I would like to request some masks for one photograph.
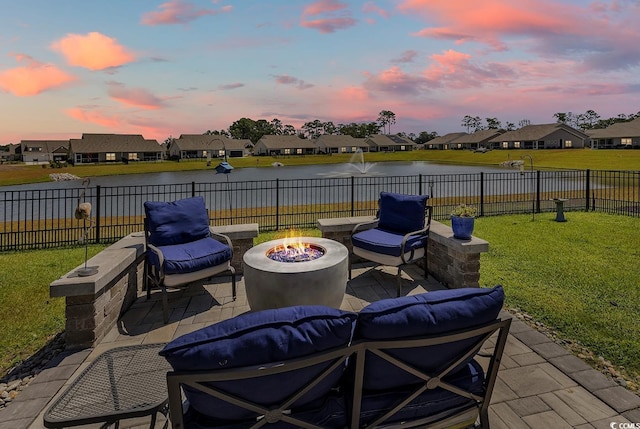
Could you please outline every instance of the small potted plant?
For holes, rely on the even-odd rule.
[[[459,204],[451,213],[451,222],[454,238],[466,240],[471,239],[474,227],[474,222],[477,212],[476,208],[472,206],[464,204]]]

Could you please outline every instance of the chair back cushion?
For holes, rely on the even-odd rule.
[[[203,197],[199,196],[170,202],[162,202],[148,201],[144,203],[145,212],[149,233],[149,242],[156,246],[162,246],[180,244],[198,240],[210,236],[208,214]]]
[[[209,371],[275,363],[316,354],[320,352],[349,345],[357,314],[323,306],[294,306],[284,308],[245,313],[182,336],[167,344],[159,354],[165,357],[176,371]],[[212,382],[208,384],[244,399],[266,406],[277,404],[318,377],[331,363],[325,362],[286,373],[221,382]],[[184,391],[191,407],[200,413],[215,419],[226,420],[237,420],[256,417],[256,414],[222,401],[214,397],[185,386]],[[308,405],[322,400],[338,385],[345,368],[341,366],[294,404],[293,408]]]
[[[362,309],[359,314],[353,340],[388,340],[409,339],[448,333],[483,325],[496,319],[503,305],[504,293],[501,285],[493,288],[463,288],[429,292],[421,294],[377,301]],[[476,339],[472,338],[455,342],[416,348],[400,348],[386,351],[391,355],[429,374],[437,373],[446,368],[469,349]],[[369,354],[365,360],[364,389],[385,390],[420,383],[419,379],[376,356]],[[457,367],[462,368],[471,360],[472,356]]]
[[[410,195],[394,193],[381,192],[379,202],[379,228],[405,234],[410,232],[419,230],[424,228],[425,224],[426,203],[429,196],[423,195]]]

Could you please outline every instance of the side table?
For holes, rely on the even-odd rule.
[[[48,428],[59,428],[104,422],[106,426],[113,423],[118,429],[120,420],[151,415],[151,428],[155,427],[157,412],[167,415],[168,409],[167,404],[168,396],[167,391],[166,374],[171,368],[166,359],[157,354],[166,344],[145,344],[115,348],[107,351],[98,356],[77,378],[48,409],[44,415],[44,426]]]

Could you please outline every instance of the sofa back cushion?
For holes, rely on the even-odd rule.
[[[385,192],[381,192],[379,202],[379,228],[404,234],[424,228],[425,224],[426,203],[428,198],[426,195],[411,195]]]
[[[149,242],[156,246],[162,246],[180,244],[201,239],[210,236],[208,215],[203,196],[187,198],[171,202],[164,202],[148,201],[144,203],[147,226],[150,233]]]
[[[354,341],[365,340],[392,340],[418,338],[457,331],[483,325],[496,319],[503,305],[504,293],[501,285],[493,288],[464,288],[429,292],[421,294],[377,301],[364,308],[359,314],[354,335]],[[387,350],[388,353],[427,373],[436,373],[446,368],[469,349],[474,338],[455,342],[425,347]],[[384,390],[420,383],[419,379],[369,352],[366,358],[363,385],[365,389]],[[458,368],[464,367],[470,358],[460,364]]]
[[[166,345],[161,353],[176,371],[210,371],[274,363],[307,356],[336,348],[347,347],[350,343],[357,314],[323,306],[296,306],[276,309],[245,313],[180,337]],[[323,363],[291,372],[269,376],[210,383],[216,387],[250,401],[267,406],[278,403],[314,380],[331,363]],[[214,419],[235,420],[254,418],[255,414],[185,386],[185,394],[191,406],[198,412]],[[303,407],[326,397],[339,383],[345,369],[342,365],[297,402],[293,407]]]

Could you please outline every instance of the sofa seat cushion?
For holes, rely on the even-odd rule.
[[[426,205],[428,196],[424,195],[411,195],[385,192],[381,192],[379,200],[379,228],[403,234],[423,229],[425,225]]]
[[[359,313],[353,340],[392,340],[417,338],[452,332],[486,324],[496,319],[504,303],[504,293],[501,285],[493,288],[465,288],[445,290],[378,301],[366,307]],[[451,343],[424,347],[386,350],[389,354],[414,366],[427,374],[435,374],[445,369],[472,346],[476,339],[472,338]],[[365,389],[386,390],[413,384],[420,383],[419,379],[371,353],[367,353],[363,385]],[[471,358],[467,358],[462,364],[469,362]]]
[[[352,237],[352,242],[353,246],[367,250],[372,252],[379,253],[395,257],[400,257],[402,248],[401,245],[405,234],[375,228],[356,233]],[[427,237],[423,235],[415,235],[409,237],[405,245],[405,253],[413,249],[424,247],[427,241]]]
[[[171,202],[162,202],[148,201],[143,204],[150,234],[149,242],[156,246],[163,246],[195,241],[210,236],[208,215],[203,196],[187,198]]]
[[[179,337],[166,345],[161,353],[176,371],[219,370],[274,363],[312,355],[337,348],[347,347],[350,343],[357,314],[323,306],[294,306],[246,313]],[[318,377],[330,364],[325,362],[287,373],[223,382],[212,382],[211,385],[244,399],[267,406],[277,404]],[[238,420],[255,418],[256,414],[185,386],[185,394],[191,406],[200,413],[214,419]],[[291,407],[296,409],[316,408],[339,383],[345,368],[340,366]]]
[[[230,247],[218,241],[211,237],[206,237],[201,239],[177,245],[158,246],[164,257],[164,272],[166,275],[175,274],[180,274],[199,271],[211,267],[219,265],[231,260],[232,256],[232,251]],[[149,257],[154,258],[153,252],[149,252]]]
[[[464,409],[477,407],[476,401],[456,394],[441,388],[425,391],[385,422],[386,424],[417,420],[444,412],[454,412]],[[364,391],[361,406],[361,417],[360,426],[365,427],[390,410],[401,400],[409,396],[415,389],[401,387],[397,389],[385,391]],[[455,374],[445,378],[444,381],[464,390],[479,395],[483,393],[484,373],[481,366],[475,361],[471,361]]]

